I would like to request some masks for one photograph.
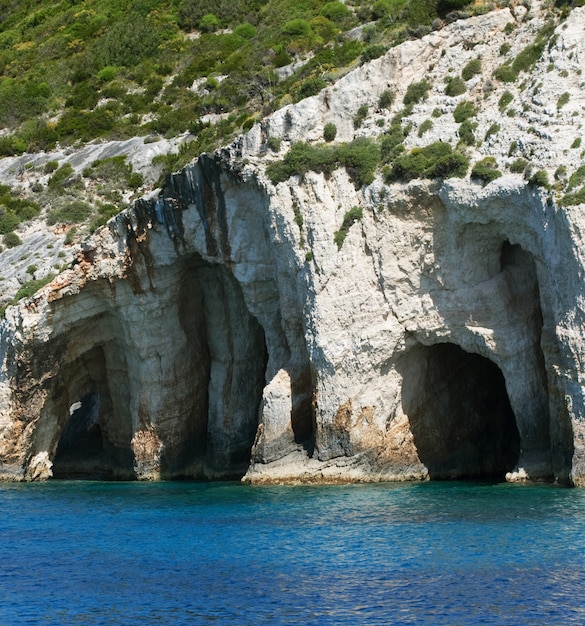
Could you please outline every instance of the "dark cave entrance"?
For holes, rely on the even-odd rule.
[[[446,343],[428,346],[418,345],[405,354],[401,368],[404,380],[402,397],[403,407],[408,417],[420,460],[428,469],[431,480],[469,479],[504,480],[505,474],[513,469],[518,460],[520,452],[520,436],[507,393],[503,374],[496,364],[480,355],[468,353],[455,344]]]
[[[240,284],[224,265],[210,263],[194,254],[185,265],[178,303],[179,322],[185,334],[187,342],[180,356],[183,370],[190,390],[181,418],[182,440],[174,449],[168,445],[165,450],[161,471],[164,478],[212,478],[239,479],[247,472],[256,433],[268,358],[264,329],[247,307]]]
[[[53,411],[58,415],[66,414],[62,428],[53,459],[53,477],[57,479],[92,479],[109,480],[134,478],[133,457],[130,447],[130,421],[124,411],[118,412],[113,407],[126,404],[127,400],[122,392],[127,388],[125,370],[117,370],[115,366],[119,358],[111,358],[109,366],[116,374],[116,387],[112,390],[108,382],[105,351],[102,345],[91,349],[65,367],[55,389]]]

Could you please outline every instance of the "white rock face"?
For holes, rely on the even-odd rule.
[[[532,42],[543,21],[537,4],[532,15],[504,10],[453,24],[420,40],[407,42],[351,73],[319,95],[275,113],[235,145],[213,157],[204,156],[171,179],[160,195],[140,201],[85,242],[74,269],[64,272],[31,299],[9,308],[0,328],[0,459],[3,477],[16,480],[78,475],[120,478],[243,477],[251,482],[385,480],[494,476],[511,480],[548,480],[585,485],[584,304],[584,225],[581,206],[561,206],[553,194],[510,173],[484,186],[468,179],[385,184],[381,177],[357,190],[345,169],[337,169],[331,176],[310,172],[274,186],[265,174],[264,143],[269,135],[290,141],[320,141],[325,123],[336,123],[339,141],[378,134],[400,107],[408,83],[426,78],[434,84],[427,101],[416,105],[408,117],[416,129],[436,109],[444,111],[427,134],[410,133],[406,148],[440,139],[456,144],[459,126],[451,115],[458,101],[473,98],[478,105],[476,136],[481,139],[496,119],[501,129],[470,151],[472,162],[493,155],[502,169],[520,154],[550,174],[562,163],[570,175],[580,164],[580,151],[572,147],[583,105],[578,72],[584,68],[585,9],[576,9],[527,80],[529,84],[487,84],[499,63],[506,23],[517,22],[510,56]],[[468,81],[468,96],[446,97],[443,78],[480,56],[483,74]],[[350,208],[361,207],[363,217],[352,224],[340,248],[333,239]],[[376,111],[380,94],[388,88],[397,92],[393,110]],[[504,89],[513,93],[513,116],[499,113],[498,104]],[[360,128],[354,128],[354,115],[364,103],[371,113]],[[557,110],[556,101],[566,91],[570,102]],[[512,141],[521,152],[509,156]]]

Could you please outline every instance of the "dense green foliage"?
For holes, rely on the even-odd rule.
[[[334,140],[337,134],[337,128],[335,124],[331,123],[326,123],[323,130],[323,137],[326,142],[330,142]]]
[[[560,204],[564,206],[570,206],[574,205],[585,204],[585,185],[579,191],[572,193],[568,193],[561,199]]]
[[[425,78],[422,81],[410,84],[407,88],[403,101],[405,105],[415,104],[426,100],[430,89],[431,89],[431,85]]]
[[[84,222],[92,213],[92,207],[88,204],[80,200],[76,200],[68,203],[63,206],[48,213],[47,220],[47,224],[52,225],[57,223],[70,224],[76,224]]]
[[[448,76],[446,80],[445,94],[451,97],[455,97],[464,93],[468,90],[463,79],[459,77]]]
[[[510,164],[509,169],[513,173],[523,174],[526,169],[528,165],[528,161],[523,158],[517,158]]]
[[[366,138],[358,138],[351,142],[335,145],[312,145],[302,142],[293,144],[283,160],[272,163],[267,168],[267,173],[274,185],[285,181],[292,176],[299,175],[312,171],[330,174],[339,167],[345,167],[358,188],[373,181],[374,173],[380,159],[380,149],[376,143]]]
[[[544,170],[538,170],[529,178],[529,184],[536,186],[544,187],[546,189],[550,188],[550,185],[547,172]]]
[[[497,168],[497,164],[494,157],[486,157],[474,165],[471,172],[471,179],[477,179],[486,183],[490,182],[501,176],[501,172]]]
[[[0,234],[5,235],[11,233],[20,223],[31,219],[38,216],[41,210],[39,205],[35,202],[28,199],[13,196],[9,187],[5,185],[0,185]]]
[[[86,0],[12,0],[0,6],[0,126],[11,131],[0,138],[0,156],[53,148],[57,142],[63,145],[100,138],[123,138],[154,133],[172,136],[188,131],[197,136],[205,127],[200,118],[207,114],[229,113],[231,118],[212,139],[213,145],[226,141],[243,129],[244,120],[272,111],[288,99],[297,100],[315,94],[336,78],[340,69],[374,58],[409,37],[417,37],[440,25],[437,18],[450,20],[471,15],[479,2],[468,0],[295,0]],[[407,100],[414,103],[425,98],[424,82],[411,86]],[[367,24],[367,34],[362,41],[344,34],[353,28]],[[279,79],[278,68],[294,63],[294,71]]]
[[[406,181],[417,178],[438,178],[461,177],[466,175],[469,164],[468,158],[463,154],[453,150],[448,143],[436,142],[422,148],[415,148],[409,152],[401,155],[396,158],[386,175],[387,182],[402,180]]]
[[[466,81],[470,80],[474,76],[481,73],[481,59],[477,58],[471,60],[466,64],[462,70],[461,74],[462,80]]]
[[[456,122],[460,123],[476,115],[476,111],[475,107],[473,103],[469,101],[461,101],[456,107],[453,112],[453,116]]]
[[[502,94],[498,102],[498,106],[500,111],[502,111],[511,103],[514,98],[513,94],[509,91],[507,90],[502,93]]]

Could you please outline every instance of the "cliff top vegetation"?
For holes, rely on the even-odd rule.
[[[317,93],[346,69],[381,55],[389,48],[409,38],[420,37],[450,21],[476,14],[509,3],[460,0],[331,0],[109,0],[59,1],[14,0],[0,9],[0,157],[87,142],[97,138],[118,139],[152,134],[172,137],[189,131],[197,139],[192,154],[215,147],[250,127],[256,119],[286,104]]]

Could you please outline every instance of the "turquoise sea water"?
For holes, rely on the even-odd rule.
[[[41,484],[0,484],[0,624],[7,624],[228,624],[232,625],[283,624],[585,624],[585,490],[532,486],[441,483],[320,487],[257,487],[220,483],[112,483],[58,481]]]

